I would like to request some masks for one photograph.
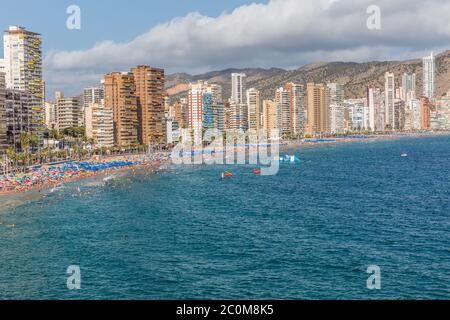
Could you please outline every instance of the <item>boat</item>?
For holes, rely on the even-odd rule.
[[[403,153],[402,155],[401,153],[401,157],[406,157],[409,155],[407,153]]]
[[[262,174],[261,173],[261,169],[255,169],[257,168],[253,169],[253,174],[258,175]]]
[[[234,175],[230,172],[226,171],[227,172],[222,172],[222,178],[228,177],[232,177]]]

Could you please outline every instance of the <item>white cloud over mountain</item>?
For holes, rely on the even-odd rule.
[[[297,0],[272,0],[265,4],[251,4],[242,6],[229,13],[225,13],[217,17],[208,17],[195,12],[156,26],[147,32],[126,43],[104,41],[87,50],[73,51],[51,51],[47,53],[44,64],[48,89],[67,89],[78,90],[84,85],[98,82],[104,73],[117,70],[125,70],[135,65],[144,64],[165,68],[169,72],[201,72],[230,67],[279,67],[290,68],[317,61],[364,61],[376,59],[389,60],[415,57],[431,50],[450,49],[450,1],[446,0]],[[366,12],[368,5],[378,5],[381,10],[381,30],[369,30],[365,24],[369,16]]]

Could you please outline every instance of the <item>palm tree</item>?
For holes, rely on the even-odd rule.
[[[28,165],[29,163],[30,147],[33,146],[37,146],[38,142],[38,138],[34,135],[28,132],[23,132],[20,134],[20,138],[21,148],[24,153],[25,157],[25,164]]]

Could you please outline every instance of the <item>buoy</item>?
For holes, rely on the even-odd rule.
[[[253,173],[256,175],[260,175],[261,174],[261,170],[259,169],[253,169]]]
[[[234,175],[232,173],[227,171],[228,172],[223,172],[222,174],[222,178],[227,177],[231,177]]]

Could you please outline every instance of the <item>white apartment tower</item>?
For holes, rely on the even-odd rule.
[[[385,124],[392,129],[396,129],[395,126],[395,114],[394,110],[395,106],[395,81],[394,74],[386,71],[385,76]]]
[[[430,56],[424,57],[423,60],[423,95],[431,100],[434,98],[435,94],[435,58],[433,54],[431,52]]]
[[[232,80],[231,97],[230,102],[233,104],[245,104],[245,94],[244,96],[245,88],[244,79],[247,75],[243,73],[232,73],[231,76]]]
[[[25,28],[16,26],[11,26],[5,31],[4,40],[4,68],[7,89],[21,90],[31,94],[32,99],[31,104],[31,113],[30,130],[39,136],[41,136],[44,125],[44,83],[42,77],[42,50],[41,48],[42,42],[40,34],[26,30]]]

